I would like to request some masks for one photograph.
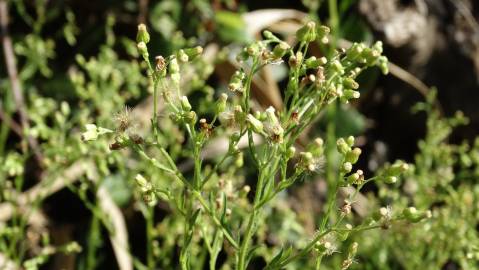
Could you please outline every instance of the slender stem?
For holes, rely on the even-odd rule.
[[[306,247],[299,252],[286,259],[281,263],[279,268],[277,269],[280,269],[288,264],[293,261],[299,258],[303,257],[309,253],[313,248],[316,243],[324,237],[324,236],[333,231],[332,229],[329,229],[325,231],[316,235],[314,239],[310,241]]]
[[[321,262],[323,257],[323,254],[319,254],[317,258],[316,259],[316,263],[315,270],[320,270],[321,266]]]
[[[255,196],[254,201],[253,208],[249,217],[247,227],[244,236],[242,240],[240,249],[238,255],[238,259],[237,270],[245,270],[247,265],[246,260],[249,247],[253,232],[254,232],[254,226],[257,218],[258,210],[256,206],[260,203],[261,197],[260,199],[263,186],[265,168],[259,168],[259,173],[258,182],[256,188]]]
[[[203,207],[213,220],[216,225],[221,229],[224,234],[226,238],[235,249],[238,249],[239,247],[238,243],[236,241],[226,228],[213,212],[208,206],[207,202],[204,199],[199,191],[193,190],[195,191],[192,191],[193,194]]]
[[[153,239],[154,219],[154,208],[152,207],[148,207],[148,213],[146,217],[146,235],[147,241],[146,245],[147,257],[147,263],[148,269],[154,269],[155,265],[155,261],[154,260],[152,247],[153,243]]]

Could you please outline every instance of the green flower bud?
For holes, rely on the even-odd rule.
[[[359,179],[360,178],[359,174],[355,173],[352,174],[348,176],[346,181],[347,181],[348,184],[352,184],[356,183]]]
[[[191,60],[195,59],[195,58],[203,53],[203,48],[201,46],[197,46],[193,48],[187,48],[183,50],[184,52],[189,58]]]
[[[182,109],[187,112],[191,110],[192,108],[191,104],[189,102],[188,98],[186,96],[182,96],[180,99]]]
[[[398,176],[403,173],[407,171],[409,169],[409,165],[406,163],[402,161],[398,161],[386,169],[385,174],[387,176]]]
[[[150,41],[150,37],[149,33],[148,33],[145,25],[143,24],[139,24],[138,26],[138,30],[136,38],[137,43],[143,42],[146,44]]]
[[[153,187],[152,186],[150,182],[144,178],[141,174],[137,174],[135,178],[135,180],[137,184],[141,191],[142,192],[147,192],[151,191]]]
[[[330,32],[330,28],[326,26],[323,25],[319,25],[317,29],[317,34],[320,39],[327,36]]]
[[[397,177],[395,176],[388,176],[384,178],[384,182],[388,184],[393,184],[397,182]]]
[[[184,63],[188,62],[189,58],[190,57],[186,54],[184,50],[180,49],[177,53],[177,60],[178,58],[180,62]]]
[[[288,148],[286,152],[286,156],[288,160],[289,159],[291,158],[295,155],[296,151],[296,148],[293,146],[292,146]]]
[[[290,46],[285,42],[280,42],[274,47],[273,51],[273,55],[275,59],[277,59],[281,58],[287,53],[290,48]]]
[[[342,65],[339,60],[334,60],[331,64],[330,63],[332,70],[341,75],[343,75],[345,71],[344,72],[344,67]]]
[[[142,41],[138,43],[137,46],[138,49],[140,54],[141,55],[145,58],[148,58],[149,54],[148,55],[148,50],[145,42]]]
[[[404,216],[409,222],[416,223],[426,218],[430,218],[431,216],[431,212],[429,211],[419,211],[414,207],[408,207],[403,210],[403,214]]]
[[[354,144],[355,140],[354,136],[348,136],[346,140],[346,142],[351,148]]]
[[[224,93],[222,93],[219,98],[217,102],[216,101],[216,106],[215,113],[218,114],[224,111],[225,111],[226,107],[226,103],[228,98],[228,95]]]
[[[363,51],[365,47],[364,44],[360,43],[354,43],[346,52],[348,59],[353,60],[359,57]]]
[[[313,156],[311,152],[300,152],[300,154],[299,154],[302,160],[303,161],[307,163],[309,163],[313,161]]]
[[[346,155],[349,150],[350,152],[350,147],[343,138],[339,138],[336,143],[338,152],[344,155]]]
[[[84,141],[92,141],[97,140],[99,136],[105,134],[114,132],[111,130],[100,127],[95,126],[97,125],[91,124],[86,124],[85,127],[86,127],[86,131],[81,134],[81,139]]]
[[[350,163],[353,164],[357,163],[358,160],[361,153],[361,149],[356,147],[350,151],[348,151],[345,157],[345,161]]]
[[[346,89],[344,90],[343,90],[341,95],[340,96],[341,102],[348,104],[350,99],[357,99],[362,95],[358,92],[360,91],[355,91],[350,89]]]
[[[363,171],[361,170],[357,170],[356,172],[348,176],[346,180],[348,184],[360,184],[364,179]]]
[[[235,166],[239,168],[243,167],[244,163],[244,159],[243,152],[239,152],[237,155],[236,159],[235,160]]]
[[[180,68],[177,60],[175,56],[174,58],[171,59],[169,65],[169,71],[172,81],[178,86],[180,83]]]
[[[194,111],[191,111],[187,112],[184,116],[184,120],[188,123],[192,125],[196,124],[197,120],[197,115]]]
[[[384,75],[387,75],[389,73],[388,58],[385,56],[380,56],[378,59],[378,64],[381,71]]]
[[[254,117],[253,115],[249,114],[248,114],[246,118],[246,122],[247,121],[254,132],[259,134],[263,132],[263,123]]]
[[[378,52],[379,52],[380,55],[383,51],[383,43],[380,41],[376,41],[374,45],[373,44],[372,49]]]
[[[348,162],[345,162],[341,167],[341,172],[345,174],[351,172],[352,168],[352,163]]]
[[[254,57],[259,56],[260,52],[262,51],[262,47],[260,43],[258,42],[257,42],[250,44],[247,48],[246,46],[246,51],[249,56]]]
[[[311,21],[304,25],[304,26],[297,30],[296,35],[297,39],[302,42],[311,42],[315,40],[317,35],[316,30],[316,26],[315,22]]]
[[[343,80],[343,85],[346,87],[344,88],[353,89],[355,90],[359,88],[359,84],[352,78],[348,78],[350,77],[347,78]]]
[[[273,40],[277,39],[276,36],[270,31],[267,30],[263,31],[263,36],[267,39]]]
[[[306,68],[311,69],[315,69],[319,67],[321,65],[319,60],[314,56],[310,56],[312,57],[307,58],[304,63],[306,67]]]
[[[236,105],[234,108],[234,118],[236,123],[244,123],[246,117],[244,112],[243,111],[241,106],[240,105]]]

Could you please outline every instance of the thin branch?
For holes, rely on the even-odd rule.
[[[18,73],[16,65],[16,61],[13,49],[12,41],[8,31],[8,24],[9,22],[7,2],[4,0],[0,0],[0,22],[2,45],[6,63],[7,71],[12,88],[14,100],[16,106],[20,117],[20,122],[23,129],[23,136],[25,131],[29,130],[29,122],[20,81],[18,77]],[[38,142],[31,135],[26,135],[27,141],[31,149],[33,150],[35,157],[40,164],[43,164],[43,157],[39,148]]]
[[[8,115],[3,111],[2,104],[0,104],[0,120],[8,126],[14,132],[21,137],[22,135],[23,137],[22,127],[17,123]]]

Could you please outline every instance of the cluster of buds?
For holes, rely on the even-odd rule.
[[[321,43],[326,44],[329,42],[328,35],[330,31],[328,27],[320,25],[321,26],[317,27],[315,22],[311,21],[299,29],[297,30],[296,35],[297,40],[301,42],[305,42],[309,43],[314,41],[318,39]]]
[[[392,184],[397,182],[399,176],[403,174],[408,171],[410,167],[409,164],[405,163],[404,161],[398,160],[393,164],[386,167],[378,177],[381,180],[388,184]]]
[[[377,65],[381,70],[383,74],[387,74],[389,70],[388,69],[388,61],[387,57],[381,55],[383,50],[382,42],[378,41],[372,47],[368,47],[361,43],[355,43],[348,49],[346,51],[345,63],[350,63],[355,62],[369,67]]]
[[[266,47],[265,43],[261,41],[256,41],[243,49],[237,56],[236,59],[238,62],[242,62],[247,60],[251,57],[252,58],[259,58],[265,55]]]
[[[316,172],[322,168],[324,164],[324,160],[323,156],[314,155],[313,153],[309,152],[300,152],[299,155],[299,160],[297,164],[296,163],[296,167],[302,170],[309,172]]]
[[[243,83],[245,78],[245,73],[242,71],[236,71],[233,75],[228,86],[229,90],[233,92],[238,92],[242,93],[244,91],[244,87]]]
[[[337,149],[340,154],[344,157],[343,161],[340,167],[340,170],[343,175],[351,172],[354,164],[357,162],[361,153],[362,152],[360,148],[356,147],[353,148],[354,142],[355,140],[353,136],[349,136],[347,139],[341,138],[337,140]],[[358,170],[350,175],[346,179],[347,184],[361,184],[364,180],[363,170]]]
[[[182,96],[181,98],[180,96],[180,101],[181,111],[177,112],[171,112],[170,117],[174,122],[179,123],[186,123],[192,125],[196,124],[197,120],[197,115],[195,111],[192,111],[192,107],[187,97],[186,96]]]
[[[154,206],[157,202],[157,198],[155,192],[154,194],[154,189],[151,183],[147,180],[140,174],[136,174],[135,181],[138,187],[144,201],[146,203],[150,206]]]

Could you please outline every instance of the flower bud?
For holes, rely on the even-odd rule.
[[[275,59],[277,59],[281,58],[287,53],[290,48],[289,44],[288,44],[285,42],[280,42],[274,47],[273,51],[273,55]]]
[[[94,124],[86,124],[86,131],[81,134],[81,139],[84,141],[92,141],[97,140],[99,136],[104,134],[111,133],[114,131],[100,127],[98,127]]]
[[[317,34],[319,38],[325,37],[326,36],[330,33],[330,28],[326,26],[322,25],[321,25],[319,26],[318,26],[317,30]]]
[[[137,184],[141,191],[142,192],[148,192],[152,190],[152,186],[150,182],[145,179],[141,174],[137,174],[135,178],[135,180]]]
[[[296,148],[294,146],[290,146],[287,150],[286,152],[286,156],[288,159],[293,157],[294,156],[296,152]]]
[[[346,140],[346,142],[351,148],[354,144],[355,140],[354,136],[348,136]]]
[[[304,26],[297,30],[296,35],[297,39],[302,42],[311,42],[315,40],[317,35],[316,30],[316,26],[315,22],[311,21],[304,25]]]
[[[228,98],[228,95],[224,93],[222,93],[216,103],[215,113],[218,114],[224,111],[225,111],[226,107],[226,103]]]
[[[387,75],[389,73],[388,58],[385,56],[380,56],[378,59],[378,64],[381,71],[384,75]]]
[[[332,69],[332,70],[341,75],[343,75],[345,71],[344,72],[344,68],[339,60],[335,60],[330,64]]]
[[[350,151],[348,151],[345,157],[345,161],[350,163],[353,164],[357,163],[357,162],[362,151],[361,150],[361,149],[356,147]]]
[[[261,42],[257,42],[250,44],[246,49],[247,54],[252,57],[256,57],[259,56],[261,51],[262,51],[263,47],[260,43]]]
[[[398,176],[401,174],[405,172],[409,169],[409,164],[406,163],[402,161],[398,161],[386,169],[385,174],[387,176]]]
[[[146,44],[150,41],[150,37],[149,33],[148,33],[145,25],[143,24],[139,24],[138,26],[138,30],[136,38],[137,43],[143,42]]]
[[[272,32],[267,30],[263,31],[263,36],[267,39],[276,39],[276,38]]]
[[[148,55],[148,50],[145,42],[142,41],[138,43],[137,46],[138,49],[140,54],[141,55],[145,58],[148,58],[149,54]]]
[[[246,118],[246,120],[254,132],[259,134],[263,132],[263,123],[254,117],[253,115],[249,114],[248,114]]]
[[[185,50],[180,49],[177,53],[176,55],[180,62],[184,63],[188,62],[189,58],[189,56],[183,51]]]
[[[343,138],[339,138],[337,141],[337,148],[338,152],[344,155],[346,155],[349,150],[350,152],[350,147]]]
[[[196,123],[197,119],[197,114],[193,111],[188,111],[184,116],[185,121],[190,124],[193,125]]]
[[[182,109],[187,112],[191,110],[192,108],[191,104],[189,102],[188,98],[186,96],[182,96],[180,100]]]
[[[175,85],[179,86],[180,82],[180,68],[177,60],[176,57],[174,57],[170,60],[169,67],[169,72],[171,76],[172,81],[176,84]]]
[[[393,184],[397,182],[397,177],[395,176],[388,176],[384,178],[384,182],[388,184]]]
[[[352,99],[358,99],[360,97],[360,93],[361,92],[350,89],[347,89],[342,92],[341,101],[345,103],[347,103]]]
[[[403,210],[403,214],[404,216],[409,222],[416,223],[426,218],[430,218],[431,216],[431,211],[419,211],[414,207],[408,207]]]
[[[357,89],[359,88],[359,84],[352,78],[349,77],[343,80],[343,85],[344,83],[345,88],[352,89],[356,90]]]
[[[197,46],[192,48],[187,48],[183,50],[184,52],[189,58],[191,60],[195,59],[195,58],[203,53],[203,48],[201,46]]]
[[[341,172],[343,173],[347,173],[351,172],[352,168],[352,164],[349,162],[345,162],[341,167]]]

